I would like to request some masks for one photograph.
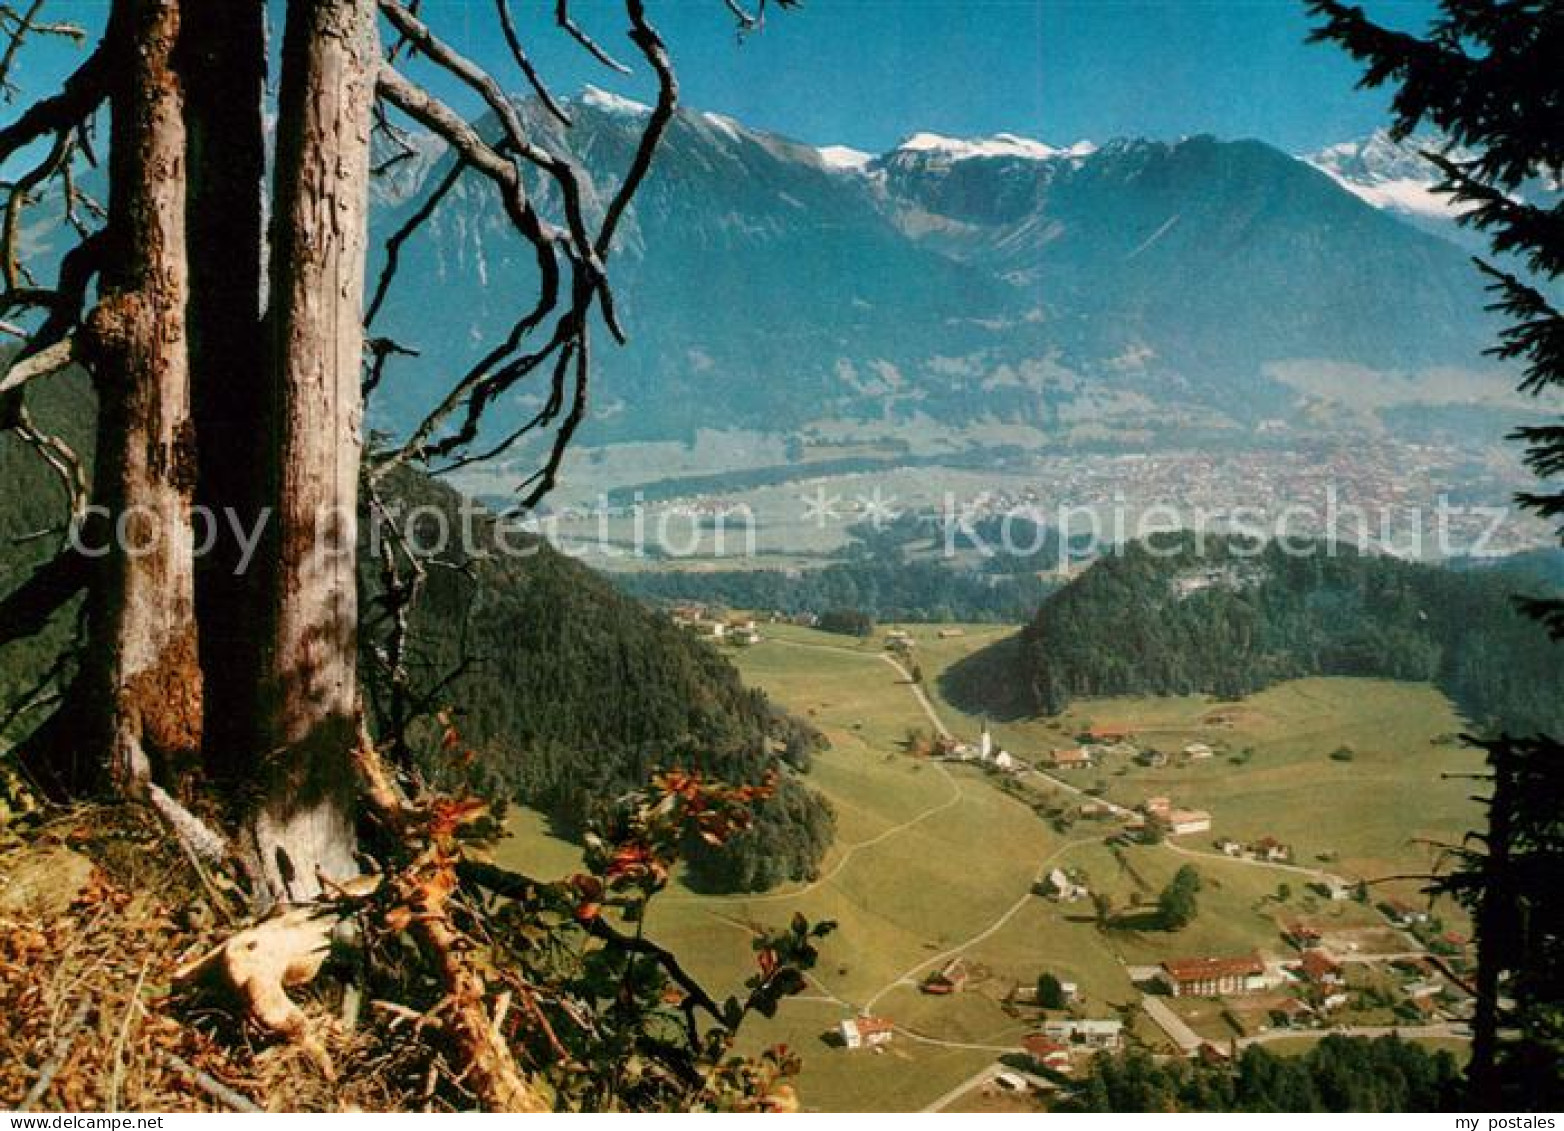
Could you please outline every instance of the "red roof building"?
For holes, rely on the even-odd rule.
[[[1162,980],[1173,996],[1189,996],[1212,997],[1250,992],[1264,987],[1265,965],[1256,954],[1239,957],[1218,958],[1206,957],[1171,960],[1162,963]]]

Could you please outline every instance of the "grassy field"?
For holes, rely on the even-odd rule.
[[[701,897],[677,885],[655,907],[648,929],[715,989],[727,993],[749,973],[751,929],[783,922],[795,911],[839,922],[809,993],[745,1036],[751,1046],[785,1042],[805,1056],[801,1093],[807,1107],[830,1110],[916,1110],[968,1079],[1035,1027],[1036,1017],[1014,1017],[1001,1002],[1046,969],[1082,987],[1085,1016],[1128,1015],[1136,1035],[1157,1046],[1161,1032],[1137,1012],[1138,993],[1124,968],[1182,955],[1282,950],[1276,923],[1303,915],[1342,930],[1376,923],[1368,907],[1318,900],[1295,875],[1215,857],[1188,858],[1163,845],[1113,849],[1103,843],[1108,827],[1082,821],[1063,835],[976,767],[932,763],[902,752],[908,732],[932,725],[899,672],[883,659],[879,638],[865,643],[802,629],[773,627],[762,644],[733,654],[746,679],[824,730],[833,747],[818,757],[810,781],[834,803],[840,832],[817,881],[757,896]],[[1063,723],[1068,729],[1094,718],[1144,727],[1167,747],[1197,738],[1255,752],[1240,766],[1220,756],[1194,768],[1155,771],[1109,766],[1101,776],[1108,795],[1127,804],[1157,792],[1214,811],[1217,835],[1276,835],[1308,853],[1339,851],[1338,869],[1408,868],[1424,861],[1415,837],[1455,835],[1475,818],[1466,783],[1441,783],[1439,771],[1470,767],[1474,758],[1430,740],[1459,726],[1446,703],[1430,688],[1365,681],[1311,680],[1278,688],[1245,702],[1235,725],[1216,736],[1201,721],[1212,704],[1182,699],[1083,704]],[[1033,878],[1056,863],[1078,868],[1124,912],[1151,901],[1179,866],[1195,862],[1203,877],[1199,917],[1179,934],[1097,929],[1089,900],[1062,906],[1029,894]],[[937,711],[959,735],[974,736],[981,723],[938,699],[937,678],[943,667],[1015,630],[974,625],[941,639],[935,626],[915,626],[917,649]],[[517,812],[501,856],[537,874],[566,874],[578,857],[533,814]],[[838,1022],[863,1007],[894,1019],[902,1032],[881,1052],[847,1052],[825,1041]],[[940,999],[918,993],[917,980],[955,953],[965,956],[974,977],[966,993]],[[1039,755],[1063,739],[1046,721],[995,726],[1000,741],[1021,755]],[[1327,753],[1345,743],[1355,750],[1352,762],[1332,762]],[[1210,836],[1185,838],[1190,849],[1210,851]]]

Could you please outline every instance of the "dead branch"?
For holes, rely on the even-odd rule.
[[[495,6],[502,33],[514,61],[546,109],[568,128],[572,123],[571,118],[554,98],[543,82],[521,42],[515,27],[508,0],[495,0]]]
[[[25,146],[49,134],[72,130],[89,118],[106,97],[110,67],[110,44],[107,37],[71,76],[67,78],[56,93],[33,104],[14,121],[0,129],[0,165]]]
[[[556,9],[556,23],[563,30],[599,62],[610,69],[624,75],[630,75],[630,69],[610,56],[574,22],[569,12],[569,0],[557,0]]]
[[[82,1000],[57,1038],[51,1055],[41,1068],[38,1078],[17,1106],[17,1111],[26,1112],[43,1097],[63,1066],[78,1033],[85,1023],[90,1011],[90,1001]]]
[[[197,1088],[232,1111],[250,1114],[260,1114],[265,1110],[242,1094],[231,1088],[207,1073],[196,1068],[174,1053],[165,1051],[160,1055],[168,1067],[188,1078]]]
[[[35,352],[19,354],[5,369],[0,379],[0,396],[18,390],[30,381],[52,374],[67,367],[76,359],[74,338],[67,337]]]

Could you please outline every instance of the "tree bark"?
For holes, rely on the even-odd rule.
[[[262,254],[265,157],[263,105],[266,64],[266,17],[264,0],[235,0],[224,3],[196,3],[187,11],[180,59],[187,86],[190,359],[193,415],[200,444],[196,501],[215,522],[200,534],[212,544],[196,561],[196,604],[206,701],[205,766],[231,793],[242,787],[254,764],[247,756],[254,746],[255,691],[259,657],[256,638],[257,574],[235,530],[255,531],[264,520],[268,394],[261,309],[263,296]]]
[[[198,758],[202,713],[194,609],[190,509],[195,470],[185,313],[189,292],[186,264],[184,95],[173,57],[180,32],[180,0],[117,0],[108,35],[118,39],[111,95],[109,243],[98,304],[87,319],[82,349],[96,380],[100,403],[95,496],[110,516],[101,537],[109,548],[91,608],[91,646],[83,683],[96,740],[105,743],[111,775],[121,791],[138,794],[151,779],[177,792]]]
[[[378,56],[374,0],[298,0],[290,5],[282,54],[270,296],[272,464],[269,503],[274,507],[265,576],[263,684],[259,716],[262,793],[249,824],[265,885],[273,896],[304,900],[319,893],[317,874],[339,879],[355,873],[353,750],[362,729],[357,666],[356,527],[362,438],[361,357],[371,121]]]

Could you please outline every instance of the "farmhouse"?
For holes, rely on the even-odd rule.
[[[1052,764],[1056,769],[1067,770],[1090,768],[1094,763],[1094,759],[1088,748],[1082,746],[1078,747],[1052,750],[1050,757]]]
[[[1170,960],[1162,962],[1160,978],[1172,996],[1214,997],[1229,994],[1241,994],[1264,989],[1266,984],[1264,964],[1257,955],[1224,958],[1204,957]]]
[[[1071,1066],[1070,1052],[1067,1046],[1041,1034],[1033,1034],[1023,1038],[1022,1045],[1029,1059],[1037,1067],[1061,1072],[1068,1071]]]
[[[1089,1020],[1073,1019],[1063,1019],[1046,1023],[1042,1035],[1054,1041],[1076,1043],[1099,1049],[1116,1049],[1122,1041],[1123,1031],[1123,1022],[1116,1019]]]
[[[876,1047],[890,1043],[894,1033],[894,1024],[887,1019],[866,1015],[841,1021],[839,1028],[839,1033],[846,1049],[858,1049],[864,1047]]]
[[[1159,796],[1146,799],[1139,808],[1147,817],[1166,822],[1171,813],[1172,805],[1170,798]]]
[[[1282,863],[1289,862],[1292,857],[1292,848],[1270,836],[1266,836],[1259,839],[1250,846],[1250,850],[1256,858],[1271,862]]]
[[[938,639],[951,639],[965,636],[965,630],[960,628],[940,628],[937,633]]]
[[[1095,743],[1116,743],[1123,742],[1133,737],[1133,730],[1126,726],[1117,724],[1105,724],[1091,727],[1086,732],[1086,736],[1089,741]]]
[[[932,995],[941,996],[962,992],[965,988],[970,977],[964,960],[958,957],[927,977],[920,986],[921,992]]]
[[[1214,843],[1214,847],[1225,855],[1232,857],[1242,856],[1243,850],[1241,843],[1231,838],[1220,838]]]
[[[1335,987],[1344,984],[1342,968],[1328,953],[1320,949],[1309,949],[1304,952],[1296,966],[1298,974],[1312,984],[1322,987]]]
[[[1165,820],[1171,835],[1184,835],[1210,831],[1212,823],[1212,818],[1208,811],[1196,810],[1172,809]]]
[[[1051,870],[1042,885],[1044,893],[1050,898],[1064,903],[1084,898],[1090,894],[1086,886],[1075,882],[1061,869],[1056,867]]]
[[[1192,760],[1199,760],[1208,759],[1214,756],[1214,749],[1206,743],[1194,742],[1186,745],[1183,750],[1184,755]]]

